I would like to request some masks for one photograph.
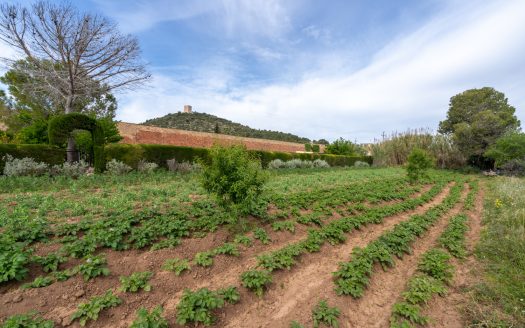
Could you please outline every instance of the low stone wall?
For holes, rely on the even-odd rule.
[[[128,123],[121,122],[117,124],[121,136],[124,138],[120,143],[135,144],[156,144],[182,146],[209,148],[216,142],[223,145],[238,144],[244,144],[248,149],[257,150],[287,152],[303,152],[305,149],[304,144],[262,139],[241,137],[219,134],[189,131],[174,129],[157,127]],[[325,149],[321,144],[321,152]]]

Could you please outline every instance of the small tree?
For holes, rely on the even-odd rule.
[[[499,167],[512,160],[525,160],[525,133],[514,133],[510,133],[498,139],[495,144],[490,147],[485,153],[485,157],[486,156],[495,160],[495,165]]]
[[[267,180],[268,176],[262,169],[260,161],[251,155],[244,146],[238,145],[227,147],[216,145],[210,150],[210,164],[203,163],[202,184],[207,191],[215,195],[221,205],[232,210],[247,213],[252,209],[255,202],[262,192],[263,186]]]
[[[416,148],[412,150],[412,151],[408,157],[407,173],[408,179],[412,182],[416,182],[421,178],[427,176],[427,170],[433,166],[434,162],[430,155],[422,149]]]

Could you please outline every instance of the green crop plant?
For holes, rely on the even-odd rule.
[[[245,235],[240,235],[240,234],[235,236],[234,241],[235,243],[244,245],[245,246],[251,246],[252,244],[252,239],[249,237]]]
[[[224,244],[218,247],[213,250],[213,254],[216,255],[221,254],[233,256],[239,256],[240,254],[238,249],[236,245],[232,243],[224,243]]]
[[[198,290],[194,292],[190,290],[186,289],[177,307],[177,323],[184,325],[190,323],[210,325],[214,322],[215,318],[212,311],[223,307],[225,302],[234,303],[238,302],[240,296],[233,286],[224,290],[214,291],[204,288]]]
[[[53,328],[54,324],[52,320],[47,320],[38,315],[36,311],[32,311],[25,314],[19,314],[8,317],[0,326],[2,328]]]
[[[294,233],[295,231],[295,226],[293,221],[278,221],[273,223],[272,224],[272,229],[275,231],[288,231]]]
[[[260,240],[262,244],[268,244],[272,241],[271,240],[266,231],[262,228],[256,228],[253,233],[254,238]]]
[[[123,302],[109,289],[104,295],[92,297],[87,303],[82,303],[78,306],[77,311],[73,313],[71,319],[74,320],[78,319],[81,326],[83,326],[90,320],[96,321],[98,318],[100,312],[105,309],[117,306]]]
[[[466,253],[465,240],[465,234],[468,229],[467,221],[468,219],[466,215],[462,214],[452,218],[449,223],[447,227],[440,237],[439,242],[440,246],[447,250],[450,254],[457,258],[461,258],[465,257]]]
[[[137,318],[133,322],[129,328],[169,328],[168,321],[162,317],[162,312],[163,310],[161,306],[156,306],[150,313],[146,308],[142,307],[137,311]]]
[[[40,288],[45,287],[51,285],[54,281],[54,279],[50,276],[40,276],[36,278],[30,283],[27,283],[21,286],[25,289],[32,288]]]
[[[96,256],[89,256],[85,258],[85,263],[78,265],[78,271],[83,277],[85,281],[87,281],[98,276],[102,275],[107,276],[110,272],[106,266],[107,262],[104,254],[100,254]]]
[[[272,277],[270,272],[266,271],[252,270],[244,272],[241,276],[242,285],[247,288],[255,292],[256,295],[260,297],[264,294],[264,290],[272,281]]]
[[[202,252],[196,253],[196,254],[194,259],[196,264],[201,266],[206,267],[211,266],[213,263],[213,258],[214,254],[210,251],[204,251],[206,252]]]
[[[67,258],[59,254],[53,253],[50,254],[46,256],[34,256],[30,259],[34,262],[42,266],[44,272],[53,272],[58,270],[59,265],[66,262]]]
[[[119,279],[121,283],[120,290],[124,292],[137,292],[141,289],[147,292],[151,291],[151,287],[148,283],[149,279],[154,275],[150,272],[146,271],[147,272],[137,272],[133,273],[129,276],[121,276]]]
[[[174,258],[176,259],[169,259],[165,261],[162,267],[165,270],[171,271],[175,273],[178,276],[182,273],[187,270],[191,270],[191,268],[187,259],[180,259]]]
[[[312,311],[313,325],[314,328],[318,328],[322,324],[327,325],[325,326],[337,328],[339,327],[338,318],[340,315],[340,309],[333,307],[329,307],[326,300],[321,300]]]
[[[418,265],[418,270],[428,275],[429,276],[439,280],[445,282],[449,281],[452,277],[453,273],[453,266],[447,262],[452,258],[445,251],[438,249],[431,249],[424,254]]]

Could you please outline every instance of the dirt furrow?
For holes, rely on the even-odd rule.
[[[429,327],[445,327],[456,328],[466,327],[462,315],[462,309],[465,305],[467,301],[467,296],[464,291],[469,287],[475,284],[473,272],[477,271],[479,266],[473,253],[480,236],[484,194],[483,187],[480,181],[480,188],[476,200],[474,209],[468,212],[469,222],[468,220],[469,229],[466,234],[467,257],[462,260],[453,259],[453,263],[455,268],[453,280],[445,297],[436,297],[430,302],[428,307],[422,311],[424,315],[428,316],[431,320]]]
[[[220,326],[240,328],[238,327],[246,327],[246,322],[250,322],[250,327],[289,327],[290,320],[298,320],[303,321],[311,316],[311,309],[320,298],[327,298],[331,300],[336,297],[333,291],[332,272],[336,271],[340,261],[347,260],[353,248],[357,246],[362,247],[378,237],[384,232],[400,222],[407,220],[411,215],[423,213],[431,207],[442,202],[449,192],[450,185],[431,201],[414,210],[390,217],[385,218],[381,225],[369,225],[351,234],[344,244],[335,246],[325,245],[320,252],[303,256],[300,263],[289,271],[281,271],[274,274],[273,285],[263,298],[259,299],[250,292],[243,296],[243,303],[226,311],[225,318],[220,322]]]

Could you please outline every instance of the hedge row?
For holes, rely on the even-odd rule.
[[[141,159],[156,163],[162,167],[166,167],[166,160],[174,158],[180,161],[187,161],[191,162],[195,161],[199,158],[205,161],[209,159],[209,150],[205,148],[198,148],[178,146],[139,144],[110,144],[105,147],[105,160],[117,159],[135,168]],[[261,160],[263,167],[267,167],[268,163],[275,159],[280,159],[286,161],[297,158],[304,160],[310,160],[321,159],[326,161],[332,166],[352,166],[357,161],[363,161],[372,164],[372,156],[345,156],[326,154],[294,153],[259,151],[252,150],[251,152]]]
[[[200,158],[206,162],[209,158],[209,150],[205,148],[198,148],[178,146],[139,144],[109,144],[104,147],[104,157],[105,161],[116,159],[125,163],[133,167],[137,167],[138,162],[142,159],[147,161],[156,163],[162,167],[166,167],[166,160],[176,158],[179,162],[186,161],[193,162]],[[51,165],[62,164],[66,158],[66,150],[52,146],[43,144],[0,144],[0,175],[3,170],[5,163],[3,158],[7,153],[16,158],[30,157],[39,162],[44,162]],[[267,167],[268,163],[273,160],[278,159],[285,161],[297,158],[304,160],[310,160],[321,159],[326,161],[332,166],[352,166],[357,161],[362,161],[372,164],[372,156],[345,156],[326,154],[272,152],[264,151],[250,151],[261,160],[263,167]]]
[[[66,155],[66,150],[54,146],[43,144],[0,144],[0,175],[4,171],[5,161],[4,159],[5,155],[9,154],[15,158],[20,158],[29,157],[34,159],[38,162],[43,162],[52,165],[65,163]]]

